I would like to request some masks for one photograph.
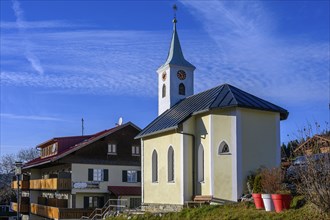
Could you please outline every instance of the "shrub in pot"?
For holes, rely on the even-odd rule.
[[[252,195],[256,209],[264,209],[264,205],[263,201],[261,197],[262,188],[261,183],[261,175],[259,174],[255,176],[253,183],[253,191]]]
[[[275,210],[276,212],[280,212],[286,209],[288,209],[290,208],[290,204],[292,199],[292,197],[289,191],[279,191],[275,194],[272,194],[271,196],[273,201]]]
[[[280,177],[282,172],[280,168],[266,168],[268,169],[263,169],[260,174],[261,176],[261,183],[263,190],[262,198],[264,203],[265,209],[267,211],[272,211],[274,210],[274,206],[273,201],[271,195],[271,193],[275,193],[277,191],[281,189],[282,180]]]

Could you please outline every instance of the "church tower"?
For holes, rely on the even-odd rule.
[[[185,60],[180,44],[176,26],[177,23],[176,16],[174,16],[173,23],[173,32],[169,51],[167,59],[165,63],[157,69],[158,77],[158,116],[164,112],[169,109],[179,101],[184,98],[188,96],[193,95],[194,91],[193,85],[194,79],[194,74],[195,66]],[[176,10],[176,7],[173,8]]]

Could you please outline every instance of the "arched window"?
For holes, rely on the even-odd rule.
[[[202,144],[200,144],[198,150],[198,180],[199,182],[203,182],[204,180],[204,149]]]
[[[185,95],[185,87],[183,83],[180,83],[179,86],[179,95]]]
[[[171,145],[168,150],[168,180],[169,182],[174,181],[174,151]]]
[[[158,156],[156,150],[154,150],[152,154],[152,182],[157,182],[158,180]]]
[[[228,144],[224,141],[222,141],[218,149],[218,155],[223,154],[230,153]]]
[[[167,85],[163,84],[162,91],[162,97],[163,99],[166,95],[166,86]]]

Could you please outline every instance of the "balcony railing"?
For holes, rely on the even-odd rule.
[[[21,203],[19,209],[20,211],[19,212],[23,214],[28,214],[29,212],[29,204],[27,204]],[[17,212],[18,206],[19,205],[15,202],[11,202],[11,209],[16,212]]]
[[[29,180],[22,180],[20,181],[19,182],[21,191],[22,190],[29,190],[29,186],[30,186]],[[17,180],[16,182],[15,180],[11,182],[11,188],[13,189],[17,189]]]
[[[71,188],[71,179],[67,178],[63,179],[64,178],[51,178],[49,179],[42,179],[30,180],[30,189],[39,190],[70,190]]]
[[[60,208],[42,205],[31,203],[31,213],[37,215],[53,219],[78,219],[82,217],[83,216],[88,216],[91,214],[92,210],[80,209]]]

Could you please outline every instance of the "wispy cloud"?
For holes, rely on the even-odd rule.
[[[12,7],[14,11],[16,17],[16,21],[17,27],[22,33],[24,39],[25,47],[25,53],[24,53],[26,58],[31,65],[34,70],[40,74],[44,74],[44,70],[39,59],[34,53],[31,48],[31,45],[28,39],[24,30],[25,30],[24,13],[21,7],[19,2],[16,0],[12,0],[13,7]]]
[[[14,119],[30,120],[47,121],[64,121],[64,120],[59,118],[46,116],[30,115],[20,115],[5,113],[1,113],[0,116],[1,118]]]
[[[279,99],[286,102],[327,101],[326,91],[329,91],[328,77],[329,65],[329,42],[321,42],[300,38],[296,36],[293,40],[286,36],[276,34],[277,24],[273,18],[271,13],[265,9],[262,2],[240,1],[209,1],[206,3],[199,1],[182,1],[183,4],[190,9],[196,18],[200,19],[201,22],[216,46],[212,53],[204,54],[212,62],[207,65],[202,65],[198,71],[205,84],[210,85],[214,84],[219,81],[231,83],[256,94],[260,94],[264,97],[278,100]],[[219,73],[209,75],[208,67],[212,65],[212,72]]]
[[[21,28],[28,29],[47,29],[62,28],[60,29],[67,28],[81,28],[85,26],[86,25],[71,23],[67,21],[57,20],[35,21],[28,21],[20,20],[19,25]],[[17,22],[0,21],[0,28],[3,29],[16,29],[18,26]],[[21,12],[22,13],[21,9],[19,7],[19,9]],[[92,25],[88,25],[89,28]]]
[[[326,92],[329,88],[328,82],[329,56],[329,43],[296,38],[292,39],[279,36],[274,33],[278,24],[272,16],[263,6],[261,2],[250,2],[208,1],[207,4],[199,1],[183,1],[183,3],[203,25],[206,33],[181,30],[180,22],[178,26],[181,43],[186,58],[197,67],[195,77],[195,91],[198,92],[223,83],[229,83],[264,98],[289,103],[302,103],[312,101],[327,101]],[[155,71],[165,60],[171,35],[170,30],[165,32],[145,31],[126,31],[78,29],[59,29],[55,26],[46,30],[35,28],[26,29],[29,39],[28,47],[34,56],[30,56],[29,65],[17,56],[27,53],[21,49],[26,48],[23,36],[10,32],[1,35],[1,63],[2,67],[1,78],[2,84],[34,87],[39,88],[48,88],[54,91],[102,94],[149,96],[157,96],[157,77]],[[43,74],[37,75],[33,71],[43,72],[44,68],[48,71]],[[31,21],[30,26],[39,26]],[[38,58],[42,56],[42,66]],[[18,15],[23,13],[17,8]],[[48,21],[50,28],[53,21]],[[22,19],[18,19],[22,25]]]

